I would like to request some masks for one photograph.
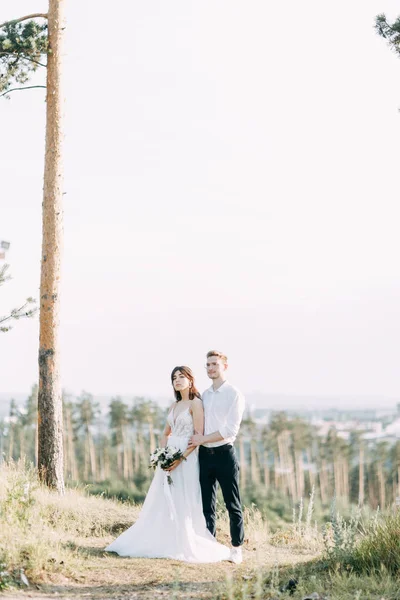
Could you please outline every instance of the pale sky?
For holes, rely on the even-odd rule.
[[[391,20],[400,14],[400,4],[392,0],[317,1],[157,0],[149,2],[66,0],[67,20],[65,51],[65,246],[63,262],[61,345],[63,387],[75,392],[169,395],[169,373],[176,364],[189,364],[198,375],[200,389],[208,385],[202,364],[208,348],[225,350],[230,359],[230,380],[247,393],[400,395],[399,364],[400,328],[399,141],[400,131],[400,61],[373,31],[374,15],[385,11]],[[10,101],[0,99],[0,238],[12,242],[7,259],[14,280],[1,288],[0,315],[28,296],[39,297],[42,181],[44,138],[44,89],[12,93]],[[37,378],[38,321],[16,323],[11,333],[0,335],[0,391],[25,392]],[[0,21],[47,9],[45,0],[1,0]]]

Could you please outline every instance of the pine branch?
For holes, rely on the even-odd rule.
[[[23,87],[15,88],[10,89],[0,95],[0,97],[5,96],[14,91],[29,89],[40,88],[46,89],[46,86],[41,85],[38,85],[34,86],[27,86]]]
[[[47,19],[48,17],[47,13],[35,13],[20,18],[5,22],[1,24],[0,23],[0,28],[1,28],[9,24],[13,24],[21,22],[30,19],[39,18],[43,18]]]
[[[47,65],[38,61],[35,60],[22,55],[16,55],[23,60],[25,60],[33,63],[39,65],[37,66],[47,67]],[[11,56],[15,53],[5,52],[0,52],[0,56]]]
[[[33,59],[29,58],[25,56],[23,56],[20,58],[24,61],[28,61],[38,65],[39,66],[46,68],[48,66],[45,64],[40,62]]]
[[[11,325],[5,326],[2,324],[11,320],[18,320],[22,318],[30,318],[34,316],[38,311],[37,307],[27,310],[27,308],[30,304],[34,304],[36,302],[32,298],[28,298],[26,302],[18,309],[13,309],[10,314],[6,316],[0,317],[0,332],[6,332],[11,329]]]

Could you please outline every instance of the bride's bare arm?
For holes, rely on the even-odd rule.
[[[160,439],[160,447],[165,447],[167,443],[168,438],[171,433],[171,428],[169,424],[167,419],[162,435]],[[173,403],[169,409],[168,412],[168,416],[172,407],[176,403]]]

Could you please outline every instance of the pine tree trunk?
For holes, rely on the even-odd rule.
[[[118,477],[121,479],[123,475],[123,456],[121,450],[121,445],[119,444],[118,443],[116,447],[117,451],[117,469]]]
[[[88,443],[90,462],[91,475],[93,480],[96,480],[97,476],[97,466],[95,449],[94,444],[93,437],[89,429],[88,432]]]
[[[300,500],[300,498],[304,497],[304,475],[302,450],[295,450],[295,454],[296,476],[296,488],[297,500]]]
[[[270,486],[270,472],[268,462],[268,453],[264,450],[263,449],[262,460],[263,464],[264,482],[265,487],[267,490]]]
[[[343,496],[347,503],[349,500],[349,466],[347,458],[343,458],[342,461],[342,482]]]
[[[14,437],[14,427],[13,423],[10,427],[9,435],[8,454],[9,461],[13,459]]]
[[[315,485],[315,476],[311,469],[312,459],[312,457],[310,449],[307,449],[306,454],[307,458],[308,470],[308,475],[310,488],[312,491],[312,489]]]
[[[368,475],[367,477],[368,491],[368,501],[372,508],[376,509],[379,503],[376,494],[375,482],[374,471],[372,466],[371,465],[367,471]]]
[[[359,494],[358,503],[360,507],[362,507],[364,503],[364,448],[362,444],[363,443],[360,443],[359,454]]]
[[[84,447],[84,480],[86,483],[89,479],[89,460],[90,450],[88,444],[88,440],[87,436],[85,436]]]
[[[138,440],[139,454],[139,460],[140,468],[142,467],[145,461],[145,450],[144,437],[142,433],[143,432],[140,432]]]
[[[250,456],[251,466],[250,464],[251,480],[253,485],[257,485],[260,483],[260,479],[258,466],[257,461],[256,444],[253,438],[252,437],[250,444],[250,452],[251,452]]]
[[[342,495],[341,476],[340,461],[336,458],[335,458],[333,463],[334,475],[334,482],[335,494],[337,498],[341,498],[343,494]]]
[[[152,453],[154,452],[156,447],[155,440],[154,429],[153,422],[150,418],[149,421],[149,431],[150,449],[150,453]]]
[[[20,445],[19,451],[19,455],[20,459],[24,459],[25,455],[25,451],[24,434],[23,428],[21,426],[19,433],[19,447]]]
[[[244,490],[246,486],[246,462],[243,437],[241,434],[239,437],[239,453],[240,475],[240,484],[242,489]]]
[[[59,352],[58,343],[60,278],[62,231],[62,167],[61,154],[62,138],[61,121],[62,111],[61,88],[61,48],[63,29],[62,11],[65,0],[49,0],[48,25],[49,50],[47,59],[46,134],[43,205],[42,210],[42,250],[40,296],[39,372],[38,417],[38,465],[40,477],[43,482],[60,493],[64,492],[63,462],[62,407],[62,398],[59,368]]]
[[[135,451],[134,458],[134,468],[136,474],[140,469],[140,463],[139,442],[139,435],[137,430],[135,433],[135,440],[134,453]]]
[[[385,510],[385,484],[383,470],[383,464],[380,460],[378,463],[377,469],[379,486],[379,492],[380,510],[383,511]]]
[[[322,460],[319,471],[320,492],[322,505],[326,505],[328,501],[328,489],[329,485],[328,481],[326,460]]]
[[[277,453],[275,450],[273,453],[273,460],[274,480],[274,486],[276,490],[279,489],[279,474],[278,469],[279,465]]]
[[[105,476],[104,457],[104,450],[100,445],[99,450],[99,474],[98,479],[101,483],[105,480]]]
[[[296,495],[296,484],[293,463],[290,453],[290,432],[286,430],[281,432],[277,438],[280,461],[281,472],[286,476],[282,480],[287,482],[284,489],[293,500]]]
[[[127,441],[127,446],[126,450],[127,450],[128,475],[128,479],[132,479],[134,474],[133,460],[132,443],[132,437],[130,429],[127,426],[127,431],[126,435]]]
[[[128,448],[128,442],[126,429],[122,425],[121,430],[122,438],[123,460],[123,477],[126,482],[129,478],[130,471],[129,470]]]
[[[283,432],[281,432],[277,437],[278,452],[279,460],[278,462],[279,466],[279,482],[281,487],[284,492],[287,491],[287,485],[285,489],[285,483],[286,477],[283,476],[285,468],[284,457],[284,452],[282,442],[282,438]]]
[[[110,477],[110,458],[109,447],[107,444],[104,448],[104,476],[107,481]]]

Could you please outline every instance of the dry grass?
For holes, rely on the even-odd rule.
[[[272,568],[276,565],[291,565],[312,558],[315,554],[304,546],[295,550],[286,545],[272,545],[268,527],[255,507],[245,510],[246,542],[244,546],[244,563],[238,567],[226,562],[208,565],[195,565],[161,559],[136,559],[122,558],[104,552],[104,548],[116,535],[134,522],[141,507],[90,496],[79,490],[69,490],[62,498],[39,485],[33,471],[11,465],[0,467],[0,562],[7,564],[3,568],[16,583],[20,577],[21,568],[31,584],[26,593],[15,587],[5,594],[16,598],[27,593],[35,599],[55,596],[95,598],[124,597],[147,599],[156,597],[191,598],[213,598],[225,588],[226,581],[233,577],[250,578],[261,569]],[[226,512],[220,511],[218,537],[221,542],[229,544],[229,527]]]

